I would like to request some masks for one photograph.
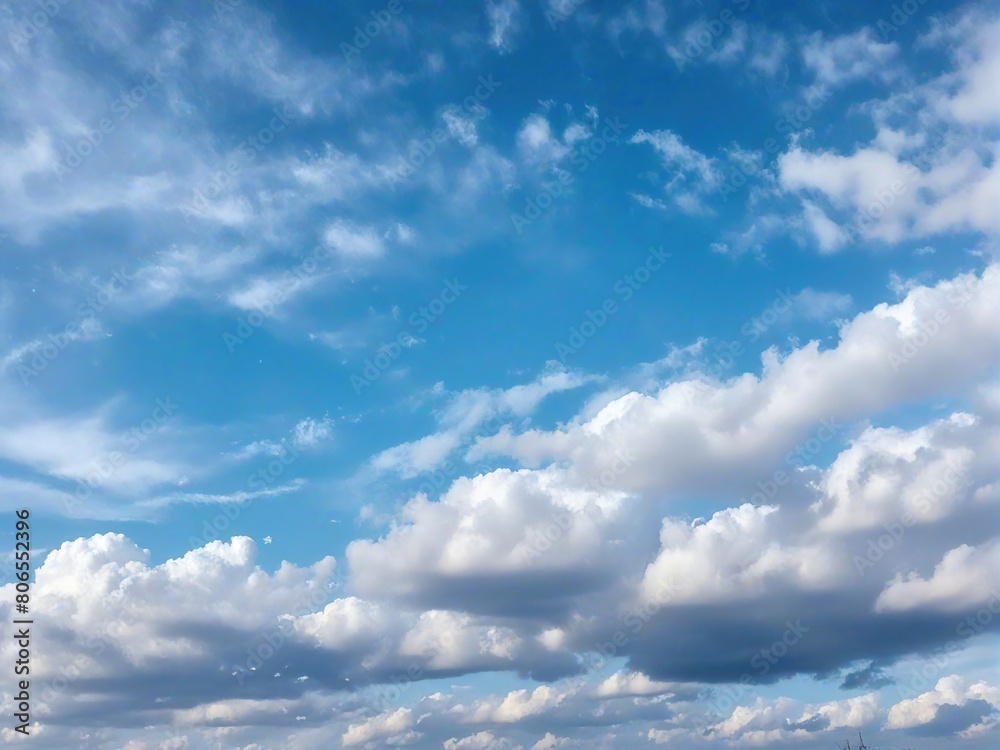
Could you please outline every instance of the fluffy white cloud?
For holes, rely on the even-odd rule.
[[[818,526],[821,530],[839,532],[877,527],[881,524],[900,523],[905,515],[906,525],[934,522],[950,514],[958,504],[989,483],[990,469],[987,458],[1000,440],[1000,433],[991,418],[989,425],[967,413],[958,413],[911,431],[894,428],[868,428],[837,456],[822,480],[822,494],[813,508],[821,517]]]
[[[729,739],[735,739],[750,732],[765,732],[772,729],[774,740],[780,736],[780,727],[784,725],[795,711],[796,702],[790,698],[781,697],[771,701],[759,697],[751,706],[737,706],[729,717],[708,728],[710,736]]]
[[[502,724],[519,722],[528,717],[540,714],[559,705],[566,699],[568,693],[543,684],[533,690],[523,689],[512,691],[499,701],[485,701],[475,708],[470,719],[477,722],[490,721]]]
[[[931,31],[922,40],[925,44],[946,46],[955,60],[957,69],[955,77],[932,84],[932,89],[936,95],[933,105],[959,122],[972,125],[994,125],[1000,121],[1000,106],[994,93],[994,83],[1000,70],[1000,50],[997,43],[1000,38],[1000,16],[986,4],[970,6],[959,14],[934,20]]]
[[[662,550],[654,562],[647,567],[642,583],[642,592],[647,601],[654,602],[668,598],[671,603],[715,602],[747,598],[759,600],[767,589],[768,582],[783,579],[794,580],[804,587],[817,587],[827,584],[835,570],[821,548],[797,545],[794,540],[783,541],[780,526],[768,518],[777,511],[775,507],[746,505],[717,512],[709,521],[696,525],[672,519],[664,519],[660,537]]]
[[[514,586],[523,571],[548,571],[557,578],[558,571],[575,571],[578,575],[606,564],[594,556],[608,543],[602,539],[602,528],[618,510],[621,501],[615,494],[566,486],[560,471],[497,470],[488,474],[456,480],[438,502],[430,502],[421,494],[409,501],[400,513],[406,524],[397,526],[379,542],[356,540],[346,550],[354,581],[361,591],[402,596],[428,596],[442,603],[459,589],[458,584],[464,577],[470,586],[478,576],[490,576],[496,585]],[[540,589],[537,596],[547,596]]]
[[[406,708],[400,708],[396,710],[383,713],[356,724],[351,724],[347,731],[342,735],[341,741],[346,748],[367,743],[373,740],[403,733],[414,725],[414,719],[410,710]]]
[[[562,747],[568,745],[570,741],[568,738],[558,738],[549,731],[544,737],[539,740],[532,746],[531,750],[552,750],[553,748]]]
[[[878,693],[873,692],[861,696],[807,707],[797,723],[815,722],[818,718],[824,720],[824,729],[858,728],[867,726],[877,719],[879,712],[880,699]]]
[[[995,97],[989,96],[986,81],[994,79],[1000,60],[996,43],[1000,36],[1000,18],[976,6],[937,20],[921,42],[928,47],[947,47],[954,59],[954,70],[906,91],[899,92],[869,106],[876,132],[874,140],[846,155],[829,150],[807,150],[797,144],[778,158],[780,187],[801,196],[804,222],[823,252],[834,252],[856,238],[891,243],[953,231],[972,231],[994,236],[1000,233],[1000,221],[991,207],[1000,203],[1000,170],[996,143],[982,132],[981,125],[1000,122]],[[818,79],[834,84],[876,72],[884,76],[894,69],[886,63],[896,55],[896,44],[877,42],[868,29],[828,42],[816,34],[802,51],[807,63],[816,70]]]
[[[677,687],[675,684],[651,680],[646,675],[636,672],[619,671],[609,677],[598,685],[595,692],[597,696],[602,698],[621,697],[630,697],[660,695],[671,692]]]
[[[878,718],[879,708],[879,697],[877,693],[870,693],[853,698],[806,706],[799,710],[799,702],[787,697],[781,697],[771,700],[757,698],[752,705],[737,706],[729,717],[708,728],[710,736],[727,739],[755,746],[764,746],[793,738],[806,739],[811,733],[850,728],[854,729],[868,726]]]
[[[881,409],[957,388],[967,388],[991,371],[1000,352],[1000,267],[990,265],[980,276],[964,275],[927,287],[914,288],[896,305],[881,304],[843,324],[836,346],[824,349],[815,340],[781,355],[775,349],[764,352],[762,375],[742,374],[720,384],[693,379],[670,383],[651,394],[632,392],[612,400],[591,418],[577,419],[554,431],[528,430],[516,435],[511,429],[478,441],[471,454],[480,457],[492,453],[509,455],[530,466],[572,460],[571,471],[588,484],[609,471],[614,478],[609,487],[631,491],[738,493],[748,497],[746,476],[761,476],[763,467],[780,467],[780,459],[826,419],[839,423]],[[626,471],[613,471],[622,454],[633,457]],[[969,348],[962,342],[967,336],[983,343]]]
[[[1000,602],[1000,538],[980,546],[963,545],[946,553],[928,579],[914,572],[906,577],[898,575],[879,597],[875,605],[877,611],[905,611],[928,607],[950,611],[966,611],[971,607],[978,607],[992,600]]]
[[[47,555],[36,574],[38,589],[35,600],[38,611],[51,613],[59,622],[70,623],[78,639],[106,636],[111,647],[118,649],[131,664],[151,663],[167,657],[177,658],[207,655],[205,643],[170,635],[171,625],[212,624],[228,626],[237,621],[242,629],[250,630],[276,624],[278,616],[321,603],[329,595],[325,587],[335,570],[335,560],[330,556],[305,569],[286,564],[269,577],[255,565],[257,545],[248,537],[235,537],[230,543],[214,542],[157,566],[148,566],[149,553],[120,534],[107,534],[65,543]],[[58,662],[45,660],[50,670]],[[103,667],[113,669],[113,661]]]
[[[1000,711],[1000,688],[981,681],[965,687],[965,679],[958,675],[950,675],[939,680],[933,689],[914,698],[903,700],[892,706],[889,710],[886,722],[886,729],[901,729],[919,726],[930,723],[937,717],[940,707],[944,705],[962,706],[971,700],[983,700]]]
[[[303,448],[314,447],[330,439],[333,433],[331,420],[326,417],[321,420],[317,420],[313,418],[306,418],[297,423],[292,431],[294,444],[298,447]]]

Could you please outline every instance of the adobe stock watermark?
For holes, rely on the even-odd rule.
[[[119,437],[125,449],[112,451],[92,463],[93,470],[84,477],[78,480],[73,499],[64,499],[64,507],[68,511],[90,498],[94,490],[99,488],[117,472],[150,436],[160,430],[180,408],[169,397],[155,400],[155,406],[149,417],[144,419],[136,426],[128,430]]]
[[[853,562],[859,575],[864,576],[868,569],[875,567],[903,538],[908,530],[917,524],[918,518],[908,509],[895,522],[883,524],[884,533],[875,538],[868,540],[864,555],[854,554]],[[966,489],[974,483],[967,475],[968,463],[950,462],[941,476],[929,487],[924,489],[915,499],[915,509],[918,514],[924,515],[931,511],[934,506],[944,501],[958,490]]]
[[[813,435],[785,454],[784,463],[793,470],[805,466],[820,453],[824,445],[833,440],[843,429],[842,425],[829,418],[825,418],[820,421],[820,426]],[[776,497],[780,489],[791,482],[791,474],[783,469],[776,469],[769,479],[756,482],[756,491],[748,498],[741,498],[740,504],[749,503],[759,506],[764,504]]]
[[[219,198],[235,184],[235,179],[245,167],[255,161],[258,155],[274,141],[278,134],[284,132],[295,115],[286,104],[280,110],[276,107],[271,110],[273,115],[266,126],[262,127],[254,134],[243,139],[235,148],[236,154],[227,159],[220,169],[215,170],[204,182],[194,188],[190,202],[181,204],[180,208],[187,215],[203,216],[211,206],[210,202]]]
[[[934,167],[932,160],[926,155],[928,151],[939,149],[947,145],[946,139],[938,134],[932,143],[925,144],[924,152],[913,156],[911,161],[901,165],[905,173],[902,179],[894,180],[886,186],[872,192],[867,205],[861,205],[850,222],[841,229],[849,242],[855,243],[863,239],[866,232],[871,230],[901,197],[907,194],[926,172],[931,171]]]
[[[778,289],[775,297],[762,313],[747,321],[741,326],[740,331],[743,336],[749,338],[750,343],[754,343],[773,325],[784,315],[791,310],[794,302],[788,289],[783,291]]]
[[[554,30],[559,24],[567,20],[581,7],[586,3],[586,0],[549,0],[549,6],[545,13],[545,18],[549,25],[550,29]]]
[[[274,284],[266,297],[257,304],[256,308],[245,315],[238,316],[236,320],[237,324],[234,331],[223,332],[222,340],[230,354],[235,353],[237,347],[242,346],[266,320],[275,317],[278,306],[291,297],[294,289],[309,283],[311,278],[321,269],[322,263],[332,258],[332,250],[320,243],[314,247],[311,255],[290,269],[285,270],[280,277],[281,283]]]
[[[349,63],[355,58],[360,56],[362,51],[390,25],[395,17],[402,13],[403,9],[401,0],[389,0],[384,9],[370,11],[371,19],[362,26],[354,26],[353,45],[342,41],[340,48],[345,61]]]
[[[558,361],[565,363],[567,357],[577,352],[605,326],[611,318],[620,311],[620,303],[628,302],[642,286],[648,282],[665,264],[666,260],[673,256],[660,246],[650,246],[645,260],[615,282],[611,288],[615,295],[607,297],[595,310],[587,309],[580,323],[571,327],[566,340],[557,342],[555,346]]]
[[[618,616],[629,628],[630,634],[623,628],[617,629],[608,640],[594,644],[594,651],[586,653],[583,658],[589,670],[599,671],[605,668],[613,658],[618,657],[634,636],[639,633],[654,616],[682,590],[681,586],[674,584],[660,584],[654,596],[647,598],[638,607]]]
[[[63,141],[64,153],[62,160],[56,161],[53,167],[54,173],[60,182],[79,167],[104,141],[106,137],[115,132],[119,123],[128,118],[131,114],[162,82],[163,76],[158,72],[149,71],[140,83],[118,97],[111,104],[111,113],[117,116],[116,120],[106,117],[101,119],[96,127],[92,127],[74,144]]]
[[[426,477],[414,491],[419,494],[423,494],[429,497],[435,493],[439,493],[455,479],[463,469],[448,459],[444,459],[438,468],[426,473]],[[481,422],[471,436],[471,441],[474,445],[479,438],[485,438],[496,434],[504,426],[505,422],[501,420],[495,415],[491,415]]]
[[[522,563],[532,564],[543,556],[567,532],[573,527],[573,516],[567,509],[557,508],[548,517],[545,524],[540,528],[532,526],[521,552]],[[592,511],[588,507],[588,512]]]
[[[577,176],[586,171],[608,148],[608,143],[618,143],[620,136],[628,126],[615,117],[607,121],[600,133],[585,140],[581,146],[573,150],[570,160],[573,171],[558,170],[554,178],[546,182],[542,182],[540,191],[525,200],[523,213],[511,212],[510,218],[514,227],[518,234],[544,215],[564,192],[575,183]]]
[[[364,366],[360,374],[355,373],[351,375],[349,380],[356,395],[360,395],[364,389],[371,386],[399,357],[405,348],[409,348],[415,344],[417,340],[409,330],[403,330],[393,340],[378,347],[376,356],[364,359]],[[468,287],[455,278],[445,282],[440,292],[426,305],[421,307],[407,318],[408,326],[418,334],[423,333],[431,324],[440,319],[448,307],[454,303]]]
[[[894,687],[900,699],[912,698],[931,689],[951,662],[956,654],[963,646],[965,641],[986,631],[1000,613],[1000,591],[993,587],[989,592],[991,596],[977,611],[963,618],[955,628],[956,639],[951,640],[933,651],[919,668],[914,670],[905,680],[897,680]]]
[[[392,709],[410,689],[414,683],[421,681],[427,677],[427,670],[417,662],[410,662],[405,669],[390,676],[380,683],[361,687],[350,682],[349,687],[350,691],[364,694],[363,699],[377,714]],[[439,653],[447,653],[453,650],[457,641],[455,634],[450,629],[436,633],[434,649]],[[377,651],[383,653],[391,652],[393,643],[386,635],[379,640]]]
[[[12,48],[20,54],[24,54],[28,43],[58,15],[62,8],[70,0],[37,0],[38,9],[29,15],[24,16],[15,26],[15,30],[8,33],[8,41]]]
[[[50,703],[73,683],[79,679],[93,676],[95,667],[99,665],[96,657],[100,657],[106,649],[115,649],[117,643],[121,643],[126,628],[134,626],[141,621],[140,605],[146,606],[144,602],[124,598],[124,605],[114,618],[102,618],[96,632],[89,632],[82,640],[81,644],[88,650],[93,652],[93,656],[85,653],[77,653],[71,661],[59,663],[57,675],[47,680],[44,684],[41,696],[45,702]]]
[[[426,163],[439,147],[453,138],[451,131],[436,126],[426,138],[411,141],[408,152],[390,172],[387,178],[390,187],[393,191],[403,182],[410,178],[416,171]],[[493,74],[477,78],[478,84],[471,95],[464,98],[460,104],[452,104],[450,107],[477,120],[483,118],[485,110],[481,104],[491,97],[496,90],[502,86],[502,82],[494,80]]]
[[[776,132],[785,136],[785,140],[789,139],[810,121],[812,117],[830,98],[832,90],[824,86],[815,85],[806,90],[803,103],[777,119],[773,127]],[[773,164],[775,157],[784,146],[783,140],[769,136],[762,145],[762,149],[772,159],[760,162],[743,159],[735,162],[720,192],[722,199],[727,202],[730,195],[734,195],[752,178],[761,176],[767,167]]]
[[[274,457],[247,477],[247,486],[250,491],[261,493],[266,492],[300,456],[301,452],[295,447],[294,442],[286,437],[278,441],[279,450]],[[237,500],[229,500],[220,506],[219,512],[213,517],[204,521],[201,536],[190,535],[188,545],[192,548],[201,547],[213,541],[220,540],[223,534],[241,515],[244,503]]]
[[[17,358],[17,371],[23,384],[27,385],[43,371],[74,341],[91,339],[100,332],[101,328],[96,316],[102,312],[118,294],[124,291],[133,280],[132,275],[123,268],[114,272],[108,281],[102,284],[92,279],[90,283],[98,290],[75,308],[76,318],[65,326],[61,332],[49,333],[45,339],[36,341],[19,351]],[[30,360],[23,359],[30,354]]]
[[[239,685],[243,686],[248,677],[260,669],[279,652],[284,645],[292,639],[295,633],[294,618],[314,613],[317,607],[329,598],[328,592],[321,588],[314,588],[309,595],[300,601],[292,612],[280,615],[277,624],[261,633],[255,644],[246,647],[247,657],[242,666],[238,667],[233,675]]]
[[[776,289],[774,298],[762,313],[743,323],[740,328],[740,333],[752,343],[758,339],[792,307],[794,300],[788,289],[784,290]],[[713,363],[704,371],[709,377],[717,380],[735,365],[737,359],[748,352],[741,340],[734,339],[727,342],[716,342],[712,355]],[[700,388],[708,388],[707,384],[701,381],[692,381]]]
[[[727,29],[731,28],[737,17],[731,9],[725,8],[720,13],[718,17],[703,24],[703,28],[685,40],[684,48],[670,48],[670,56],[679,70],[683,71],[687,65],[694,61],[707,51],[710,50]],[[741,12],[746,11],[751,4],[751,0],[729,0]]]
[[[552,548],[573,526],[574,518],[570,511],[564,508],[557,508],[549,516],[542,528],[532,527],[521,553],[522,560],[527,564],[533,564]],[[591,488],[601,492],[611,489],[619,478],[629,470],[637,458],[625,449],[619,449],[609,464],[609,468],[605,469],[588,484]],[[594,523],[599,525],[604,523],[606,519],[597,506],[588,503],[585,511]]]
[[[749,690],[749,686],[757,679],[765,677],[790,650],[801,641],[802,637],[810,631],[810,627],[802,625],[800,618],[793,621],[787,620],[782,635],[767,647],[759,650],[750,658],[750,665],[756,674],[756,678],[751,672],[744,672],[736,682],[719,687],[706,713],[713,712],[723,717],[727,717]]]
[[[881,34],[883,42],[888,42],[891,35],[899,31],[916,13],[929,0],[904,0],[904,2],[893,4],[891,7],[892,12],[889,17],[888,21],[881,17],[876,23],[876,27]]]
[[[929,320],[921,319],[916,322],[917,331],[911,336],[895,351],[887,351],[887,357],[893,372],[897,373],[917,356],[947,325],[951,320],[951,312],[945,307],[940,307],[935,312],[933,318]],[[946,297],[947,304],[955,311],[962,310],[975,295],[979,279],[972,277],[962,281],[959,288],[950,290]]]
[[[218,21],[223,19],[227,15],[232,14],[236,8],[243,4],[244,0],[214,0],[213,5],[213,18]]]

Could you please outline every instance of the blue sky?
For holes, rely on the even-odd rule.
[[[997,237],[1000,18],[989,3],[813,4],[726,0],[510,0],[189,4],[121,1],[99,5],[13,2],[0,20],[0,487],[8,509],[31,508],[39,630],[34,740],[40,747],[147,748],[395,747],[498,748],[815,745],[863,734],[883,747],[995,744],[1000,706],[994,617],[1000,604],[996,455],[1000,422]],[[941,666],[931,657],[982,611],[986,620]],[[46,692],[64,663],[94,662],[64,689]],[[249,657],[277,627],[283,643],[258,671]],[[869,570],[857,562],[893,528],[904,528]],[[761,674],[752,658],[784,638],[784,652]],[[7,603],[12,600],[13,520],[5,533]],[[623,621],[652,606],[634,634]]]

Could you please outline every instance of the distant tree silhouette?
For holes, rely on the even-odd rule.
[[[859,730],[859,745],[857,746],[857,750],[876,750],[868,746],[864,742],[860,731]],[[844,746],[837,745],[840,750],[852,750],[849,739]],[[912,748],[904,748],[901,750],[915,750]]]

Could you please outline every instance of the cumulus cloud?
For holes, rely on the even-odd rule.
[[[435,503],[418,494],[403,507],[393,528],[379,541],[354,541],[346,551],[354,583],[365,595],[385,594],[411,606],[452,609],[461,606],[478,615],[549,620],[544,642],[588,650],[621,628],[628,636],[617,652],[652,681],[736,679],[745,671],[765,681],[790,673],[838,669],[854,661],[902,654],[917,642],[935,643],[957,612],[980,603],[959,595],[953,607],[935,599],[928,624],[905,643],[893,634],[901,620],[887,608],[874,609],[892,572],[868,573],[882,559],[869,549],[890,522],[909,535],[896,554],[897,564],[925,565],[954,547],[978,523],[986,541],[994,477],[985,458],[997,437],[997,410],[983,401],[980,416],[960,412],[909,431],[872,427],[853,433],[841,420],[858,418],[873,406],[975,384],[989,373],[996,351],[971,352],[952,345],[954,338],[922,334],[926,322],[946,308],[955,331],[979,328],[981,341],[997,341],[996,270],[913,289],[896,305],[881,305],[842,324],[839,343],[826,351],[811,343],[782,357],[765,355],[762,376],[741,375],[723,383],[691,380],[670,383],[654,394],[630,393],[555,430],[509,430],[479,440],[472,453],[501,452],[535,468],[507,469],[456,480]],[[653,515],[651,499],[686,496],[713,494],[733,504],[705,519]],[[788,655],[773,665],[718,652],[719,640],[752,655],[785,638]],[[565,626],[581,597],[596,597],[607,611]],[[737,599],[748,613],[738,629],[721,631],[722,611]],[[822,452],[847,442],[824,470],[817,467]],[[849,621],[857,636],[847,645],[836,635]],[[937,486],[951,467],[957,466],[951,491]],[[890,354],[912,353],[895,375]],[[778,612],[810,613],[809,620],[776,616]],[[634,613],[623,622],[610,614],[616,609]],[[968,365],[954,370],[955,357],[972,357]],[[734,469],[729,479],[719,467]]]
[[[347,731],[342,736],[341,741],[346,748],[364,744],[376,739],[400,734],[414,726],[414,721],[411,710],[404,708],[400,708],[394,711],[383,713],[357,724],[351,724]]]
[[[979,276],[965,275],[913,290],[897,305],[882,304],[843,323],[836,346],[823,349],[816,340],[780,355],[774,349],[762,353],[762,375],[738,374],[719,384],[694,379],[669,383],[652,394],[632,392],[612,400],[591,418],[575,420],[555,431],[527,430],[516,435],[511,429],[478,440],[472,455],[506,454],[529,466],[573,459],[574,469],[589,481],[614,468],[616,455],[623,452],[636,458],[616,479],[614,487],[634,491],[701,491],[746,493],[745,477],[759,475],[763,466],[773,465],[824,419],[847,420],[909,400],[974,382],[990,373],[1000,348],[996,295],[1000,287],[1000,269],[992,265]],[[936,316],[946,320],[949,331],[969,331],[984,347],[966,348],[952,335],[924,333]]]
[[[877,611],[903,611],[927,607],[959,612],[982,605],[993,599],[1000,600],[1000,539],[977,547],[963,545],[947,552],[935,568],[931,577],[925,579],[917,573],[912,573],[906,577],[897,576],[880,596],[876,603]]]
[[[979,713],[963,726],[957,727],[957,730],[963,730],[989,715],[992,710],[1000,710],[1000,689],[983,681],[977,682],[966,687],[964,679],[958,675],[951,675],[939,679],[934,688],[913,698],[903,700],[889,708],[885,727],[891,729],[899,729],[916,727],[930,724],[947,712],[948,707],[961,707],[977,701],[985,704],[985,713],[979,707]],[[956,731],[956,727],[952,726],[950,731]]]
[[[892,244],[952,231],[973,231],[995,236],[1000,230],[996,215],[989,207],[1000,201],[1000,183],[996,143],[976,128],[987,122],[996,122],[995,97],[986,96],[984,83],[997,67],[996,39],[1000,29],[1000,19],[976,7],[939,19],[921,42],[928,47],[949,47],[955,69],[908,91],[896,93],[870,107],[877,135],[870,144],[857,146],[852,153],[806,149],[796,143],[778,158],[780,187],[801,197],[804,220],[822,252],[833,252],[858,238]],[[816,34],[803,49],[803,56],[821,80],[834,85],[878,71],[883,77],[894,68],[887,64],[898,52],[895,43],[877,42],[868,29],[828,42]]]

